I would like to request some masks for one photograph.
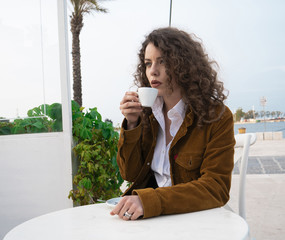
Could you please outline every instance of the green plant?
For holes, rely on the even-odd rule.
[[[74,188],[70,191],[69,198],[73,199],[75,205],[84,205],[98,202],[98,200],[105,200],[117,196],[121,194],[120,187],[123,181],[120,175],[116,160],[117,150],[117,146],[119,135],[115,130],[111,122],[107,121],[103,122],[100,114],[98,113],[97,108],[91,108],[88,112],[83,112],[84,108],[79,106],[78,102],[72,101],[73,135],[76,146],[73,148],[78,166],[78,170],[73,180]]]
[[[20,119],[16,119],[12,122],[0,122],[0,135],[16,134],[31,133],[54,132],[58,131],[62,131],[62,117],[61,104],[57,103],[51,104],[53,105],[44,104],[29,110],[27,114],[29,118]],[[46,111],[46,116],[45,114]]]
[[[0,121],[0,135],[10,135],[11,133],[11,129],[13,128],[13,124],[9,122],[5,121]]]
[[[44,120],[43,125],[47,126],[49,132],[50,131],[62,131],[62,108],[61,104],[57,103],[54,103],[50,105],[46,104],[43,104],[28,111],[27,115],[29,116],[27,117],[40,117],[45,114],[50,118],[41,118]]]

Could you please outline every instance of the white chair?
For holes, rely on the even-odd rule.
[[[240,174],[239,175],[238,203],[238,211],[240,216],[246,220],[246,215],[245,196],[245,192],[246,176],[248,163],[248,159],[250,146],[254,144],[255,143],[257,138],[255,133],[247,133],[243,134],[239,134],[235,135],[236,145],[235,143],[234,164],[238,164]],[[224,207],[229,210],[233,211],[233,210],[227,203]],[[251,239],[250,232],[248,238],[249,239]]]
[[[236,144],[235,144],[234,165],[238,164],[240,174],[239,175],[239,180],[238,201],[238,207],[239,215],[245,219],[246,221],[245,198],[245,190],[246,176],[248,161],[249,150],[250,146],[254,144],[256,141],[256,134],[254,133],[246,133],[244,134],[239,134],[235,135]],[[224,206],[227,209],[233,211],[231,207],[228,204]]]

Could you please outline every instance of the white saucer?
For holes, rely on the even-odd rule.
[[[118,198],[113,198],[106,201],[106,203],[109,207],[113,207],[112,208],[116,206],[122,198],[123,197],[116,197]]]

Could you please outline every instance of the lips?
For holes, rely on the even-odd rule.
[[[161,85],[161,82],[160,82],[156,80],[152,80],[151,82],[151,86],[154,88],[155,88]]]

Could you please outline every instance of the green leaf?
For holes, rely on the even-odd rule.
[[[75,112],[80,112],[80,105],[75,101],[73,99],[71,105],[72,103],[72,111]]]
[[[55,104],[50,105],[48,109],[47,115],[51,118],[55,120],[61,120],[62,118],[62,109],[61,104],[57,103],[53,103]]]
[[[32,109],[33,113],[33,116],[38,116],[42,115],[42,113],[39,107],[36,107]]]
[[[12,133],[15,134],[20,134],[25,132],[25,128],[20,126],[14,126],[16,127],[12,128]]]
[[[73,112],[72,119],[74,121],[79,118],[83,117],[83,114],[80,112],[75,112],[74,114]]]
[[[90,109],[90,114],[93,119],[98,119],[96,120],[102,121],[102,119],[101,115],[97,112],[97,108],[90,108],[89,111]]]
[[[80,132],[80,137],[84,139],[87,139],[91,140],[92,139],[92,135],[91,131],[86,128],[82,128]]]
[[[32,110],[28,110],[27,115],[29,117],[33,117],[34,115],[33,114],[33,110],[31,109]]]
[[[105,139],[108,139],[110,136],[110,130],[108,129],[103,129],[102,134]]]
[[[91,120],[87,118],[84,118],[83,121],[83,127],[91,127]]]
[[[0,135],[7,135],[11,134],[11,127],[9,126],[3,126],[5,127],[1,127],[0,130]]]
[[[88,190],[90,190],[92,188],[92,184],[90,179],[88,178],[84,178],[79,182],[79,186],[83,188],[83,187]]]
[[[93,173],[94,171],[93,170],[94,168],[92,163],[88,163],[87,165],[88,169],[89,172]]]
[[[80,135],[81,126],[79,125],[75,125],[73,128],[73,135],[77,136],[81,136]]]
[[[24,127],[28,127],[28,126],[32,125],[32,120],[30,119],[23,119],[20,123],[19,121],[19,125]]]
[[[57,119],[52,125],[54,131],[62,131],[62,120],[61,119]]]
[[[113,157],[112,155],[111,162],[114,167],[118,166],[117,165],[116,158],[115,154]]]
[[[32,126],[34,126],[39,129],[44,128],[44,126],[42,122],[38,121],[32,124]]]

